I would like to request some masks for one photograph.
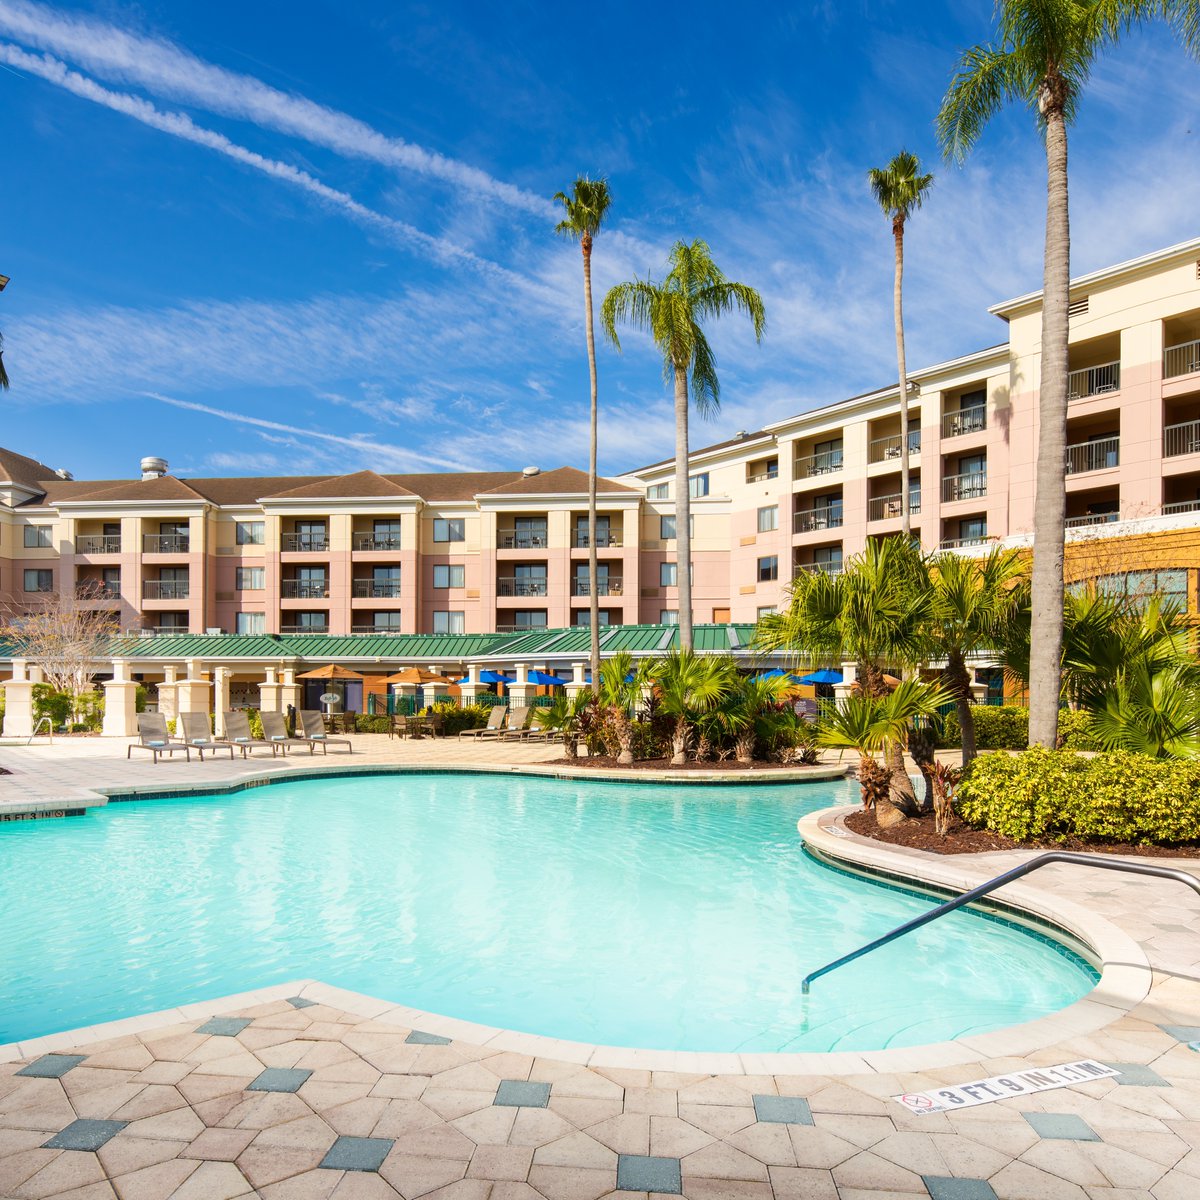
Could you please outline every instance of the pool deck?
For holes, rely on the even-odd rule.
[[[1181,885],[1057,865],[1008,888],[1002,896],[1087,938],[1106,962],[1099,991],[1053,1018],[939,1046],[854,1055],[691,1056],[555,1043],[435,1016],[304,980],[0,1049],[0,1198],[90,1200],[225,1200],[254,1196],[303,1200],[443,1197],[463,1200],[566,1200],[683,1195],[700,1200],[867,1200],[919,1196],[950,1200],[1193,1200],[1200,1195],[1200,1054],[1187,1043],[1200,1040],[1200,902]],[[39,800],[59,808],[97,788],[133,786],[163,790],[317,765],[523,766],[556,756],[547,746],[363,739],[363,754],[227,763],[126,763],[123,746],[95,740],[0,750],[0,795],[16,809]],[[947,858],[890,847],[851,835],[833,810],[801,824],[818,849],[847,863],[959,888],[992,876],[1029,856],[1010,852]],[[1109,1063],[1120,1075],[948,1112],[912,1115],[891,1096],[1085,1059]],[[1200,859],[1158,860],[1200,875]]]

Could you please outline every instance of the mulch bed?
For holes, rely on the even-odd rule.
[[[734,773],[750,771],[761,772],[797,769],[801,764],[784,764],[756,761],[749,764],[740,763],[735,760],[700,762],[689,760],[681,765],[672,765],[669,758],[635,760],[631,765],[620,764],[614,757],[598,755],[593,757],[582,756],[577,759],[564,758],[554,761],[553,765],[569,767],[611,769],[619,771],[649,770],[683,772],[725,772]]]
[[[884,843],[947,855],[1009,850],[1066,850],[1090,853],[1107,853],[1143,857],[1200,857],[1200,841],[1176,846],[1135,845],[1119,843],[1090,842],[1082,840],[1018,842],[993,832],[972,828],[958,821],[944,838],[936,835],[933,814],[910,819],[888,829],[879,829],[873,812],[859,811],[848,816],[845,821],[846,827],[855,833]]]

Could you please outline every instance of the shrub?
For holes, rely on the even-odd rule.
[[[975,723],[977,748],[981,750],[1011,750],[1024,749],[1028,743],[1028,708],[1012,706],[984,706],[970,706]],[[961,745],[961,733],[956,711],[951,711],[943,721],[943,746],[954,747]]]
[[[1045,839],[1061,841],[1073,838],[1134,843],[1179,843],[1200,840],[1200,760],[1161,760],[1121,751],[1088,756],[1072,751],[1036,747],[1018,755],[989,754],[978,758],[957,791],[957,807],[966,822],[1017,840]]]
[[[70,696],[65,693],[57,691],[50,685],[45,683],[33,684],[32,693],[33,716],[35,724],[44,718],[49,718],[55,728],[65,727],[72,715],[72,701]]]
[[[443,720],[442,732],[445,737],[456,737],[460,731],[486,727],[492,705],[473,704],[461,707],[451,701],[442,701],[432,707],[430,711],[441,716]]]
[[[260,713],[258,709],[254,708],[248,708],[244,710],[248,720],[251,738],[262,739],[264,734]]]
[[[100,732],[103,723],[105,696],[103,692],[93,692],[82,693],[77,699],[75,710],[75,724],[81,724],[84,730],[90,732]],[[72,732],[77,732],[73,723]]]
[[[143,685],[139,684],[135,691],[135,713],[142,713],[146,711],[148,696],[148,689]]]
[[[390,718],[386,715],[373,715],[357,714],[355,722],[355,728],[354,732],[359,733],[384,734],[388,733],[390,726]]]
[[[1058,731],[1058,749],[1084,751],[1095,751],[1101,748],[1092,735],[1092,714],[1086,711],[1061,710],[1059,714]]]

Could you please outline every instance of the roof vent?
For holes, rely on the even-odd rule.
[[[749,436],[748,431],[744,430],[738,430],[734,436],[737,441],[744,440]]]
[[[1084,296],[1069,303],[1068,312],[1068,317],[1083,315],[1087,313],[1089,308],[1088,296]]]
[[[61,468],[55,470],[55,475],[60,479],[66,481],[73,481],[74,477],[71,471]]]
[[[150,456],[142,459],[140,465],[142,481],[147,481],[165,476],[168,470],[168,462],[162,458]]]
[[[540,474],[540,467],[533,465],[523,468],[522,475],[525,477],[533,477]]]

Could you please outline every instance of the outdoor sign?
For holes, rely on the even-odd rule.
[[[1118,1075],[1120,1071],[1094,1060],[1080,1060],[1061,1065],[1013,1072],[968,1083],[895,1096],[895,1100],[917,1115],[971,1107],[1017,1096],[1025,1095]]]

